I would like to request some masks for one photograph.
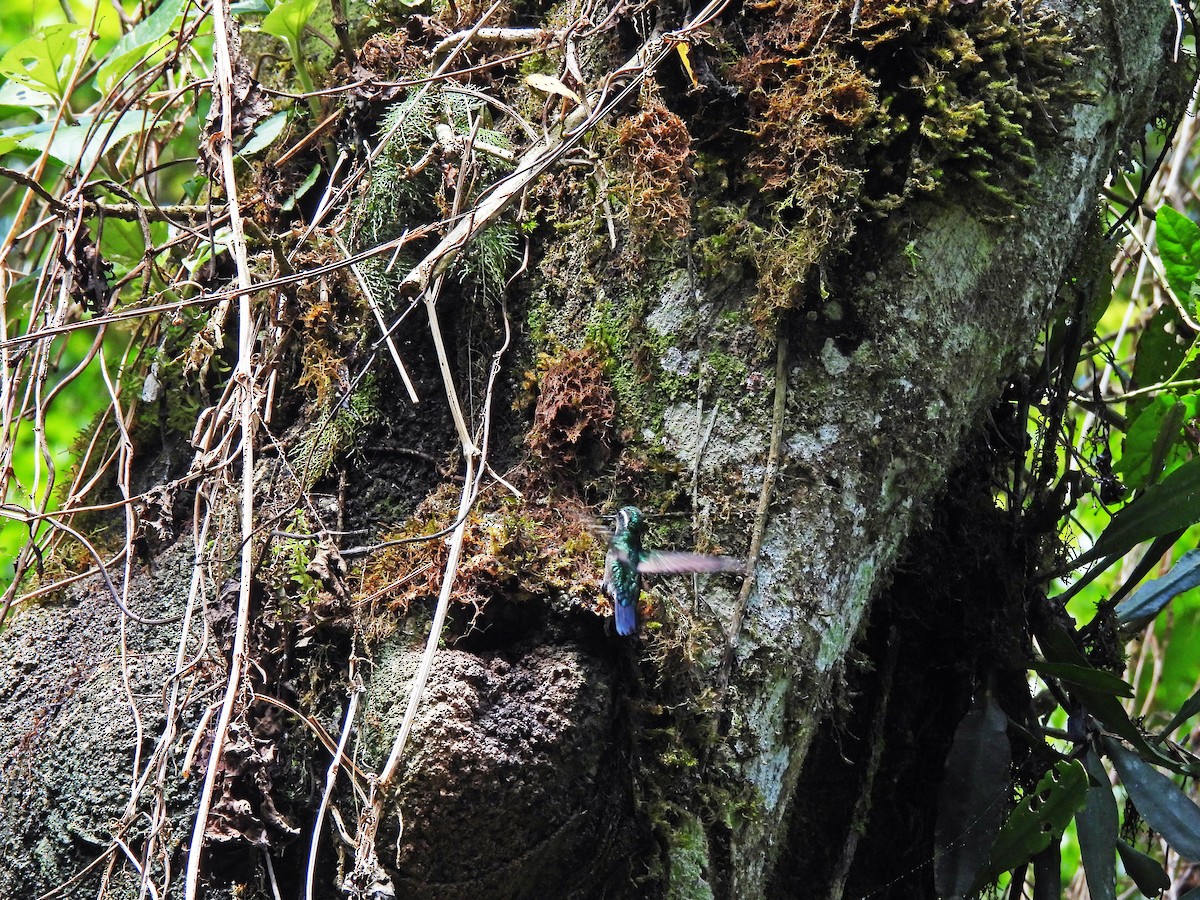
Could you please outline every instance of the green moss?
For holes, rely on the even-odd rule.
[[[747,7],[748,38],[742,50],[725,44],[727,73],[748,99],[747,130],[754,146],[744,157],[736,142],[729,147],[726,172],[749,191],[766,193],[765,204],[697,210],[697,254],[703,274],[718,278],[733,263],[750,263],[758,273],[759,294],[751,316],[767,334],[780,314],[799,305],[810,270],[821,260],[844,247],[857,228],[863,209],[882,215],[915,196],[961,190],[989,210],[1009,211],[1020,202],[1034,169],[1036,143],[1051,140],[1066,125],[1069,108],[1089,98],[1072,76],[1074,63],[1064,26],[1036,3],[1026,3],[1019,12],[1008,2],[964,5],[953,0],[863,1],[853,23],[829,0],[767,0]],[[714,150],[695,164],[701,179],[723,176]]]
[[[669,886],[666,896],[671,900],[710,900],[714,895],[706,875],[709,864],[707,839],[701,823],[693,817],[683,817],[670,832]]]
[[[445,218],[456,208],[468,208],[477,199],[469,193],[456,199],[457,170],[462,158],[439,143],[438,127],[447,127],[457,142],[474,134],[477,144],[510,151],[512,144],[506,135],[489,127],[475,127],[475,117],[486,114],[479,101],[448,86],[415,88],[404,100],[392,106],[384,116],[376,136],[382,148],[372,165],[370,178],[346,232],[350,248],[358,252]],[[459,281],[474,287],[485,297],[498,295],[519,257],[516,232],[512,223],[500,222],[480,232],[456,259],[449,273]],[[391,255],[376,256],[359,265],[372,296],[381,302],[394,295],[394,285],[406,275],[412,264],[434,245],[436,235],[409,243],[394,259]],[[471,157],[479,164],[475,178],[469,180],[478,192],[492,184],[512,166],[506,161],[480,150]]]

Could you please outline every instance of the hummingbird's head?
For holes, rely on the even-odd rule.
[[[634,506],[626,506],[619,511],[616,515],[616,530],[619,532],[639,532],[643,529],[644,521],[640,509]]]

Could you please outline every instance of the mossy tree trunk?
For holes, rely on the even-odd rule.
[[[138,847],[153,847],[148,876],[178,897],[204,767],[218,764],[211,737],[241,603],[249,603],[248,663],[215,778],[199,886],[211,896],[301,896],[320,808],[315,895],[444,897],[589,897],[930,896],[934,804],[951,733],[977,692],[998,684],[1019,716],[1026,613],[1048,542],[994,504],[991,479],[1021,457],[1024,424],[1000,398],[1028,369],[1048,324],[1085,313],[1107,277],[1098,192],[1119,155],[1180,92],[1170,54],[1176,23],[1168,5],[1137,0],[1065,4],[1057,11],[989,3],[838,4],[787,0],[732,8],[665,49],[652,75],[570,149],[580,164],[552,166],[464,252],[456,275],[412,285],[368,262],[278,299],[295,321],[277,347],[274,420],[261,430],[253,572],[240,569],[235,494],[181,492],[166,537],[142,539],[129,597],[148,616],[182,611],[195,584],[208,600],[179,656],[179,625],[125,623],[101,583],[24,610],[0,637],[0,718],[5,724],[0,896],[34,896],[106,856],[79,884],[136,897]],[[418,134],[382,154],[336,233],[355,252],[443,214],[439,190],[467,199],[446,136],[432,165],[419,142],[439,124],[458,132],[459,100],[427,101],[394,92],[346,114],[369,139],[384,118]],[[591,525],[626,503],[653,515],[647,545],[743,556],[749,572],[647,580],[638,638],[611,635],[598,585],[603,548]],[[581,37],[564,71],[551,49],[536,58],[583,94],[662,29],[683,28],[688,12],[665,4],[625,14]],[[396,81],[428,66],[455,8],[373,39],[357,62]],[[376,799],[370,783],[394,750],[448,571],[448,615],[399,764]],[[167,436],[141,447],[142,491],[181,475],[192,449]],[[364,284],[391,319],[418,301],[394,339],[419,403],[413,405],[363,302]],[[508,83],[482,76],[473,86],[528,112],[544,104],[510,67]],[[270,196],[284,166],[255,171],[265,207],[253,236],[295,224]],[[488,142],[519,159],[523,140],[493,113]],[[323,805],[326,771],[342,734],[349,767]],[[195,500],[217,511],[199,548],[187,519]],[[457,438],[438,341],[471,442]],[[505,13],[519,26],[576,12],[523,8]],[[330,262],[331,231],[297,270]],[[551,82],[549,86],[548,121],[573,102]],[[501,151],[471,177],[507,175]],[[481,486],[461,515],[464,471]],[[344,400],[342,371],[369,373]],[[363,551],[371,541],[435,538]]]

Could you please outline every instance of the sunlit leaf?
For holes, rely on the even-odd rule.
[[[528,85],[541,92],[562,96],[570,99],[577,103],[582,102],[577,94],[556,77],[542,73],[531,73],[525,77],[525,81]]]
[[[52,95],[16,81],[10,80],[0,84],[0,107],[4,107],[18,111],[37,112],[41,116],[46,109],[56,106],[56,100]]]
[[[1105,556],[1125,553],[1140,542],[1189,526],[1200,520],[1200,457],[1194,457],[1171,472],[1158,484],[1150,486],[1144,492],[1118,511],[1092,548],[1075,561],[1077,566]]]
[[[1062,760],[1056,763],[1039,781],[1035,789],[1022,799],[1004,824],[992,848],[989,880],[1026,863],[1059,837],[1071,819],[1087,800],[1088,777],[1082,765],[1077,761]]]
[[[1057,679],[1069,685],[1115,696],[1132,697],[1135,693],[1133,687],[1122,679],[1108,672],[1085,665],[1038,661],[1029,664],[1029,668],[1041,675]]]
[[[1117,806],[1107,774],[1094,749],[1089,748],[1083,761],[1090,778],[1084,807],[1076,813],[1076,827],[1081,856],[1091,900],[1116,900],[1116,843],[1119,825]]]
[[[68,80],[76,62],[82,38],[86,33],[86,29],[78,25],[58,24],[45,27],[36,34],[13,47],[0,60],[0,74],[28,87],[50,94],[59,101],[63,99],[68,86]]]
[[[1140,629],[1158,615],[1175,596],[1200,585],[1200,550],[1191,550],[1181,556],[1166,575],[1145,584],[1126,600],[1117,606],[1115,612],[1118,623]]]
[[[238,153],[244,157],[249,157],[270,145],[282,132],[288,120],[289,112],[285,110],[275,114],[256,125],[250,138]]]
[[[12,128],[0,130],[0,155],[6,154],[17,148],[23,140],[36,132],[39,127],[47,127],[45,126],[21,126]]]
[[[96,85],[101,92],[107,93],[146,56],[151,47],[169,33],[182,12],[185,0],[163,0],[160,6],[130,31],[123,35],[107,56],[96,76]]]
[[[316,8],[318,0],[281,0],[260,23],[260,30],[298,45],[305,26]]]
[[[1126,871],[1139,890],[1147,897],[1157,897],[1171,886],[1171,881],[1160,863],[1149,856],[1137,850],[1123,840],[1118,839],[1116,846]]]
[[[1117,741],[1105,737],[1105,747],[1131,800],[1146,823],[1163,837],[1169,845],[1181,855],[1191,860],[1200,860],[1200,808],[1169,778],[1144,761],[1139,755],[1126,749]]]
[[[105,120],[94,129],[90,117],[82,116],[78,118],[79,124],[59,127],[52,135],[47,127],[38,127],[28,136],[17,142],[21,148],[40,152],[47,149],[50,155],[67,165],[86,170],[94,166],[99,156],[113,148],[117,142],[145,129],[147,118],[143,113],[130,112],[115,120]]]
[[[935,837],[934,863],[935,883],[941,897],[960,897],[968,894],[988,862],[990,848],[1000,828],[1010,785],[1010,746],[1006,733],[1008,718],[990,695],[986,694],[982,703],[969,711],[957,728],[948,758],[939,795]]]
[[[699,89],[700,85],[697,79],[690,61],[690,55],[688,45],[682,41],[678,41],[675,46],[681,62],[685,70],[694,89]]]
[[[1161,258],[1168,282],[1176,297],[1185,302],[1190,298],[1192,287],[1200,270],[1200,228],[1188,218],[1166,205],[1157,210],[1157,240]]]
[[[1133,421],[1125,438],[1122,459],[1113,467],[1128,487],[1139,488],[1165,468],[1172,468],[1169,462],[1181,460],[1186,447],[1181,438],[1184,424],[1196,417],[1198,398],[1193,393],[1179,398],[1168,392],[1157,396]]]

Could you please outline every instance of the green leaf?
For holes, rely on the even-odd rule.
[[[1072,686],[1085,688],[1091,691],[1123,697],[1134,697],[1134,688],[1122,679],[1108,672],[1097,669],[1091,666],[1056,662],[1039,662],[1029,663],[1029,668],[1041,675],[1057,679]]]
[[[1200,711],[1200,690],[1198,690],[1185,701],[1169,723],[1159,733],[1159,738],[1167,738],[1186,720]]]
[[[194,203],[198,201],[208,183],[207,177],[198,173],[196,175],[184,181],[182,186],[184,194],[188,201]]]
[[[1186,528],[1200,520],[1200,455],[1184,463],[1167,475],[1161,483],[1151,486],[1120,510],[1112,519],[1093,547],[1075,560],[1076,566],[1110,555],[1123,554],[1142,541],[1180,529]]]
[[[1169,468],[1182,459],[1185,446],[1182,437],[1182,429],[1185,423],[1196,416],[1198,398],[1193,393],[1180,398],[1168,393],[1157,395],[1134,419],[1125,438],[1122,458],[1113,468],[1130,488],[1139,488],[1154,480],[1164,468]]]
[[[1191,297],[1193,284],[1197,281],[1197,276],[1200,271],[1200,228],[1187,217],[1166,206],[1158,208],[1156,217],[1157,227],[1157,239],[1160,255],[1169,285],[1179,300],[1185,302]]]
[[[48,109],[56,106],[56,100],[52,95],[12,80],[8,80],[0,84],[0,106],[10,110],[9,116],[22,112],[33,113],[41,117],[45,116]]]
[[[41,125],[39,126],[21,126],[0,130],[0,156],[9,153],[18,147],[24,139],[35,133],[40,128],[44,129],[49,126]]]
[[[1083,705],[1087,713],[1095,717],[1114,733],[1124,738],[1146,756],[1159,759],[1163,765],[1179,765],[1157,752],[1146,740],[1116,697],[1109,692],[1094,690],[1085,684],[1073,684],[1070,691]],[[1065,630],[1061,626],[1050,625],[1038,638],[1042,652],[1048,661],[1086,668],[1090,667],[1087,660],[1079,651]]]
[[[147,54],[150,47],[169,33],[182,12],[185,0],[164,0],[159,7],[120,39],[107,55],[96,76],[96,84],[99,91],[106,94],[127,74],[135,68]]]
[[[283,39],[298,47],[302,33],[319,0],[280,0],[260,24],[260,30]]]
[[[1172,882],[1159,862],[1137,850],[1123,840],[1118,839],[1116,846],[1126,871],[1143,894],[1148,897],[1159,897],[1162,892],[1170,888]]]
[[[280,205],[281,210],[286,211],[291,211],[294,207],[297,201],[303,197],[313,186],[316,182],[321,171],[321,167],[318,163],[312,169],[302,184],[284,201]]]
[[[1121,586],[1111,595],[1110,602],[1117,605],[1138,587],[1144,578],[1159,566],[1164,555],[1171,549],[1187,529],[1176,529],[1149,542],[1147,547],[1140,560],[1130,569]],[[1088,574],[1095,570],[1097,574],[1106,566],[1096,566]],[[1122,556],[1109,557],[1110,562],[1120,561]],[[1122,573],[1127,569],[1123,566]]]
[[[1119,625],[1140,629],[1154,619],[1175,596],[1200,585],[1200,550],[1193,549],[1182,555],[1166,575],[1145,584],[1131,596],[1116,607],[1115,612]]]
[[[985,694],[982,703],[970,710],[956,729],[939,795],[935,837],[934,863],[935,883],[940,897],[966,897],[988,862],[990,848],[1000,828],[1010,785],[1010,745],[1006,734],[1007,717],[989,694]]]
[[[1105,747],[1131,800],[1146,823],[1163,837],[1170,846],[1188,860],[1200,860],[1200,808],[1175,783],[1172,779],[1156,770],[1138,755],[1124,748],[1118,741],[1105,737]]]
[[[91,118],[87,116],[78,117],[79,125],[61,126],[51,135],[49,127],[44,125],[35,127],[31,134],[18,141],[17,145],[24,149],[39,151],[48,150],[49,154],[66,165],[86,171],[92,168],[99,157],[121,140],[144,130],[148,121],[146,114],[131,111],[115,120],[105,120],[93,129]]]
[[[104,259],[114,264],[114,277],[121,278],[143,261],[145,250],[143,234],[140,223],[110,217],[103,219],[100,232],[99,243],[101,255]],[[165,222],[149,222],[151,239],[156,242],[166,241],[168,230]]]
[[[284,110],[275,114],[256,125],[250,138],[238,153],[243,157],[249,157],[270,145],[282,132],[288,120],[289,110]]]
[[[1083,766],[1077,761],[1060,760],[1040,780],[1034,790],[1023,798],[1003,826],[992,849],[989,876],[983,883],[1028,862],[1061,834],[1071,819],[1086,801],[1089,781]],[[976,882],[975,888],[981,887],[981,882]]]
[[[82,39],[87,30],[79,25],[57,24],[46,27],[9,50],[0,60],[0,74],[21,84],[52,95],[60,103],[64,98],[68,80],[74,68]]]
[[[1146,387],[1165,381],[1178,369],[1187,352],[1188,343],[1181,339],[1181,335],[1190,333],[1179,316],[1173,304],[1164,304],[1147,323],[1139,340],[1133,368],[1133,384],[1138,387]],[[1145,397],[1134,400],[1134,407],[1139,409],[1150,402]]]
[[[1090,777],[1090,781],[1084,806],[1075,816],[1081,858],[1091,900],[1116,900],[1116,877],[1115,856],[1119,825],[1117,806],[1107,774],[1095,750],[1090,747],[1083,758],[1084,766]]]

